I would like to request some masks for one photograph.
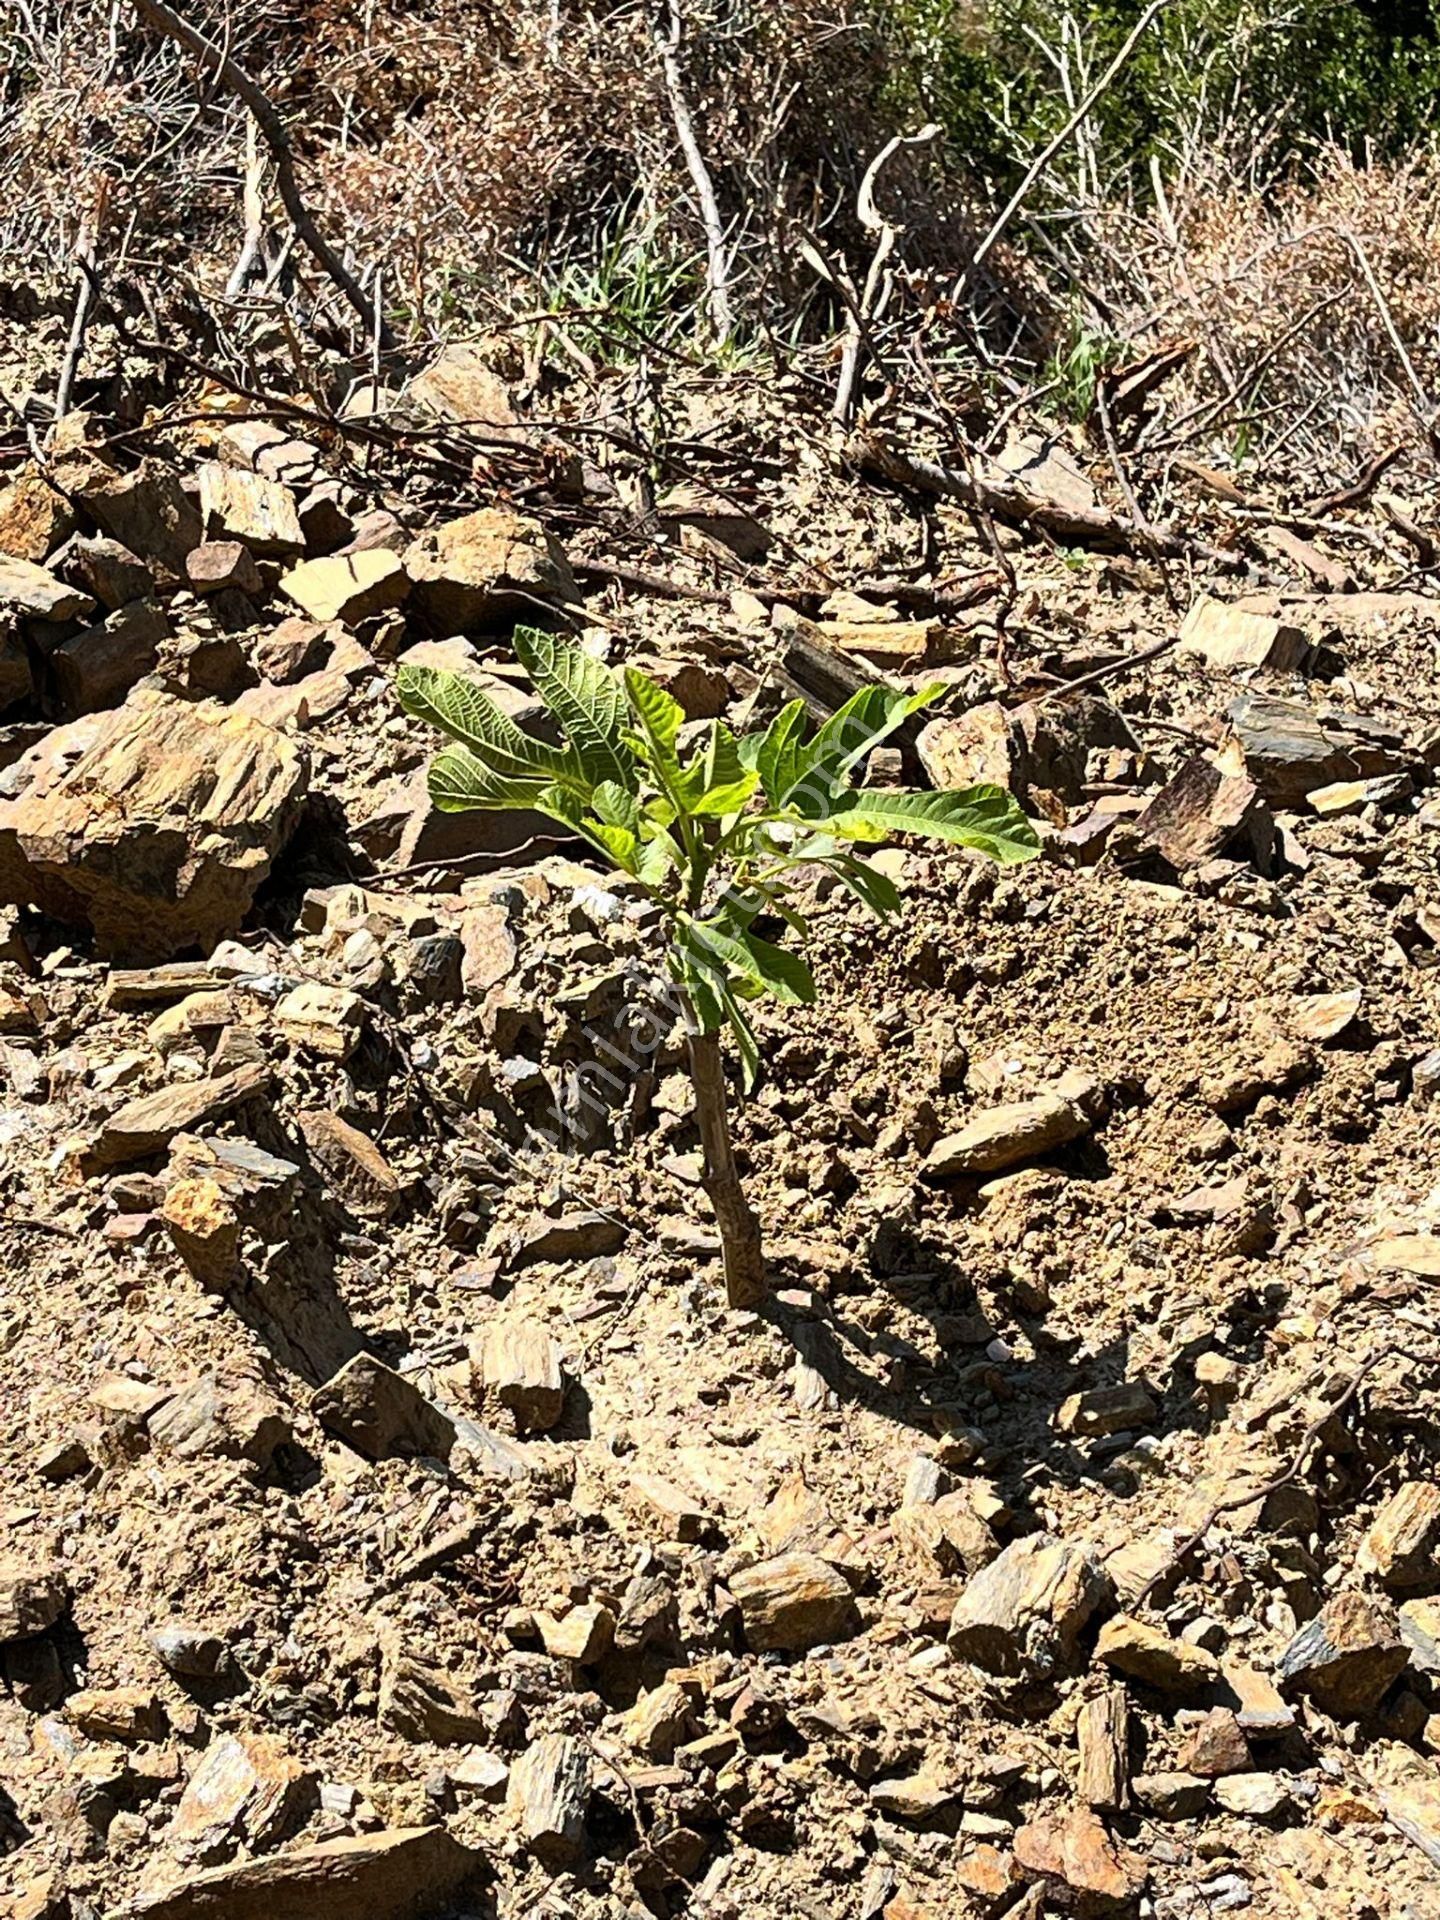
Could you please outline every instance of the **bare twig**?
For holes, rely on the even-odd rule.
[[[293,151],[283,120],[269,96],[223,51],[161,0],[133,0],[136,10],[150,25],[189,51],[242,101],[253,117],[275,160],[277,191],[298,236],[368,329],[372,318],[370,304],[358,280],[323,234],[301,193],[295,171]],[[382,324],[382,345],[388,348],[396,344],[390,329]]]
[[[102,175],[93,206],[85,218],[76,244],[77,286],[71,328],[57,386],[53,418],[57,422],[69,411],[74,384],[83,352],[86,331],[93,304],[93,273],[99,236],[103,229],[109,194],[110,181]]]
[[[1031,494],[1010,480],[991,479],[957,471],[893,446],[875,433],[855,433],[847,444],[847,455],[854,464],[896,484],[956,500],[973,509],[990,511],[1002,521],[1044,532],[1063,544],[1142,553],[1154,558],[1202,558],[1233,568],[1244,565],[1243,556],[1157,526],[1136,530],[1102,509],[1070,506]]]
[[[1364,504],[1381,477],[1400,456],[1403,449],[1397,446],[1382,451],[1372,459],[1350,485],[1308,503],[1308,511],[1318,518],[1323,518],[1343,509]]]
[[[1170,0],[1152,0],[1094,86],[1084,95],[1069,118],[1035,157],[1012,195],[972,255],[960,279],[957,294],[965,287],[1001,237],[1044,170],[1088,114],[1122,69],[1139,40]]]
[[[886,163],[902,146],[927,144],[942,131],[936,123],[929,123],[913,136],[893,136],[868,165],[857,194],[857,216],[867,231],[878,236],[862,292],[851,309],[832,416],[842,428],[850,424],[855,382],[858,376],[867,330],[865,323],[877,317],[876,295],[883,269],[903,229],[880,213],[874,198],[878,178]]]
[[[699,206],[707,253],[707,294],[712,328],[718,340],[723,341],[733,333],[734,319],[729,296],[729,266],[724,226],[711,175],[698,141],[684,86],[679,57],[683,23],[680,0],[669,0],[669,35],[656,34],[655,40],[671,115]]]

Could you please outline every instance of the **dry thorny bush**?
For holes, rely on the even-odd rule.
[[[266,87],[289,120],[307,187],[326,224],[411,338],[479,330],[536,307],[665,309],[669,339],[691,330],[703,258],[701,226],[655,51],[665,12],[630,1],[602,14],[571,0],[529,0],[504,8],[478,0],[228,0],[187,10]],[[1423,416],[1440,386],[1440,246],[1435,162],[1359,167],[1334,150],[1284,186],[1232,154],[1187,143],[1154,193],[1077,198],[1069,221],[1021,219],[960,302],[950,297],[982,214],[961,155],[938,146],[899,151],[884,171],[878,201],[904,227],[887,321],[891,339],[922,328],[926,371],[969,380],[986,360],[1006,399],[1051,377],[1075,351],[1120,359],[1181,335],[1200,344],[1167,409],[1215,451],[1242,456],[1283,450],[1331,464]],[[224,298],[241,249],[248,176],[266,211],[260,285],[247,288],[249,316],[288,301],[303,322],[306,285],[238,103],[185,56],[138,25],[130,0],[13,0],[0,27],[0,180],[2,281],[60,312],[72,295],[71,250],[98,220],[97,269],[110,286],[144,286],[129,305],[154,320],[182,299],[235,325]],[[809,235],[859,283],[874,242],[854,221],[857,183],[894,126],[883,35],[859,0],[811,0],[791,10],[752,0],[706,0],[684,13],[683,71],[700,141],[718,185],[742,324],[792,341],[829,337],[845,316],[799,249]],[[1061,151],[1035,197],[1048,208],[1075,172],[1074,153]]]

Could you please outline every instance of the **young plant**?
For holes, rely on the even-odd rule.
[[[759,1050],[747,1009],[762,997],[790,1006],[814,1001],[816,985],[800,952],[809,930],[792,897],[804,870],[826,869],[879,918],[899,912],[899,893],[861,851],[901,832],[970,847],[1005,865],[1030,859],[1039,851],[1036,832],[1007,792],[989,784],[952,792],[857,787],[870,751],[943,691],[938,685],[908,694],[877,686],[859,691],[808,738],[804,702],[793,700],[763,729],[739,739],[717,719],[687,752],[680,749],[683,709],[656,682],[634,667],[612,671],[568,639],[521,627],[514,632],[513,649],[566,740],[551,746],[519,728],[477,685],[453,673],[402,666],[396,686],[405,712],[434,725],[456,742],[436,755],[427,775],[430,797],[440,811],[535,809],[572,829],[611,866],[633,878],[664,914],[667,964],[685,1020],[704,1159],[703,1181],[719,1226],[729,1304],[753,1307],[765,1294],[760,1226],[741,1185],[732,1150],[720,1034],[727,1025],[735,1038],[747,1089],[759,1073]],[[778,923],[776,940],[755,931],[760,921]]]

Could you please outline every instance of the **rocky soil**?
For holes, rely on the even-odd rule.
[[[1070,546],[861,478],[826,446],[823,396],[675,374],[664,404],[692,474],[657,485],[605,383],[527,411],[483,355],[461,350],[335,425],[297,397],[285,413],[210,385],[140,421],[73,413],[49,443],[11,436],[0,496],[0,1553],[0,1905],[19,1920],[698,1915],[910,1920],[1079,1913],[1422,1920],[1440,1912],[1440,1342],[1439,600],[1392,530],[1432,489],[1297,512],[1332,476],[1174,474],[1188,565]],[[765,1076],[737,1131],[772,1250],[773,1299],[760,1315],[726,1312],[683,1064],[645,903],[533,820],[435,813],[422,786],[430,740],[394,703],[398,659],[471,671],[524,723],[538,714],[504,641],[516,618],[569,622],[605,659],[646,662],[695,718],[765,716],[797,685],[820,712],[865,678],[947,683],[941,717],[876,756],[872,780],[1004,781],[1042,826],[1046,858],[1005,876],[959,852],[881,851],[908,911],[891,930],[816,887],[817,1006],[765,1022]],[[1033,499],[1124,513],[1107,464],[1077,433],[1046,447],[1033,431],[1012,449]]]

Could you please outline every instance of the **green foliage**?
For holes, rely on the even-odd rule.
[[[1269,137],[1277,163],[1324,139],[1394,150],[1433,131],[1433,100],[1440,69],[1440,0],[1403,0],[1387,7],[1356,0],[1170,0],[1093,111],[1093,155],[1087,163],[1077,143],[1060,154],[1056,172],[1088,166],[1079,184],[1102,190],[1117,176],[1138,182],[1153,154],[1165,165],[1191,145],[1218,145],[1239,156],[1256,135]],[[878,0],[893,46],[890,64],[898,105],[940,120],[959,155],[999,190],[1010,187],[1104,69],[1142,13],[1144,0],[981,0]]]
[[[1003,865],[1029,860],[1039,851],[1037,834],[1009,794],[994,785],[946,792],[869,789],[854,785],[872,749],[943,690],[936,686],[914,694],[867,687],[847,702],[806,742],[804,702],[792,701],[763,730],[739,739],[718,719],[682,748],[683,710],[658,684],[632,666],[617,675],[568,639],[517,627],[514,649],[565,736],[565,747],[547,746],[514,725],[479,687],[455,674],[402,666],[396,686],[404,710],[438,728],[454,742],[435,757],[428,774],[430,796],[441,811],[535,808],[582,836],[607,863],[636,879],[666,915],[671,971],[706,1032],[730,1025],[750,1082],[758,1069],[758,1048],[744,1007],[763,996],[792,1006],[814,999],[814,981],[800,952],[757,934],[755,921],[774,919],[803,945],[808,930],[791,897],[802,868],[826,867],[878,917],[897,913],[901,901],[893,884],[858,851],[903,832],[972,848]]]

